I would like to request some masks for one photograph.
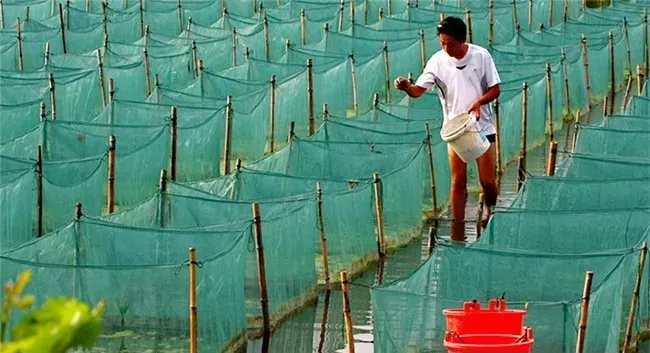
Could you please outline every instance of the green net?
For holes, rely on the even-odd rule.
[[[558,166],[556,174],[563,177],[585,177],[597,179],[632,178],[643,178],[650,177],[650,161],[646,158],[627,158],[615,156],[603,157],[591,155],[573,154],[567,158]]]
[[[622,130],[631,131],[650,131],[650,119],[646,116],[637,116],[615,115],[608,115],[603,121],[600,126],[605,128]]]
[[[587,126],[580,126],[579,134],[576,143],[575,151],[579,153],[591,154],[603,156],[642,158],[650,158],[650,147],[647,142],[650,140],[650,132],[622,130],[607,128]]]

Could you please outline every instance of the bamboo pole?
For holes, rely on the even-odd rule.
[[[198,353],[198,326],[197,293],[197,289],[196,270],[197,266],[196,249],[192,247],[189,250],[189,305],[190,327],[190,338],[189,349],[190,353]]]
[[[386,41],[383,42],[383,47],[382,51],[384,60],[385,85],[386,95],[386,103],[389,104],[392,102],[391,91],[391,81],[389,61],[389,57],[388,46]],[[357,104],[355,104],[355,114],[358,108]]]
[[[622,353],[628,352],[628,348],[630,347],[635,317],[639,299],[639,295],[641,283],[643,277],[643,273],[645,268],[645,264],[648,246],[647,247],[647,242],[644,242],[641,250],[639,263],[638,270],[636,278],[634,291],[633,296],[631,302],[627,325],[625,338]]]
[[[614,48],[613,33],[610,31],[608,35],[609,45],[610,69],[610,95],[611,103],[609,107],[609,114],[613,114],[614,108],[616,88],[615,75]]]
[[[323,121],[327,121],[329,118],[328,104],[326,103],[324,103],[322,108],[323,112],[322,110],[323,117]]]
[[[548,22],[549,28],[552,28],[553,24],[554,6],[554,0],[551,0],[549,6],[549,20]]]
[[[80,245],[79,236],[81,232],[80,226],[80,222],[83,215],[82,206],[81,202],[77,202],[75,206],[75,224],[74,226],[75,230],[74,243],[75,241],[74,264],[74,268],[72,281],[73,285],[72,291],[73,293],[73,297],[80,297],[79,288],[80,283],[79,282],[80,276],[79,272],[80,262]]]
[[[358,90],[357,81],[356,70],[354,54],[350,52],[349,58],[350,62],[353,93],[353,111],[355,116],[359,115],[358,114]]]
[[[547,111],[548,127],[550,136],[550,140],[553,141],[554,139],[554,130],[553,111],[552,82],[551,69],[551,65],[547,62],[545,67],[546,75]]]
[[[605,96],[603,100],[603,119],[608,115],[609,107],[609,97]],[[590,124],[591,122],[591,115],[590,113],[587,117],[587,124]]]
[[[300,21],[301,27],[301,45],[304,46],[306,45],[307,36],[306,31],[306,14],[304,9],[301,9],[301,23]]]
[[[224,158],[223,175],[228,175],[230,172],[230,161],[231,145],[231,141],[232,117],[232,96],[227,96],[226,113],[225,129],[224,148]]]
[[[344,10],[345,4],[345,0],[341,0],[340,5],[338,20],[338,24],[337,29],[339,33],[343,31]]]
[[[190,37],[190,33],[192,29],[192,25],[193,23],[191,15],[189,18],[188,16],[188,23],[186,29],[186,38],[189,39]]]
[[[237,66],[237,32],[235,27],[233,27],[232,32],[232,64],[233,66]]]
[[[45,47],[45,63],[44,67],[45,66],[47,70],[48,65],[49,67],[50,61],[50,42],[46,42]]]
[[[255,238],[258,272],[263,320],[263,330],[265,335],[270,334],[270,325],[269,308],[267,287],[267,283],[262,235],[262,228],[259,204],[255,202],[252,206],[254,221]]]
[[[247,62],[249,61],[250,57],[250,51],[249,47],[246,47],[244,51],[244,57]]]
[[[624,17],[624,32],[626,44],[626,58],[628,71],[630,76],[632,76],[633,66],[632,67],[631,48],[630,41],[629,37],[628,24],[626,17]]]
[[[114,99],[115,91],[114,82],[113,78],[109,78],[109,104],[113,103]],[[109,117],[109,124],[113,125],[114,121],[114,107],[111,107],[111,111]]]
[[[274,153],[275,131],[275,125],[276,103],[276,76],[272,75],[270,82],[270,130],[269,134],[270,138],[270,153]]]
[[[580,316],[580,321],[577,339],[576,349],[576,353],[583,353],[584,344],[587,326],[588,318],[588,314],[590,295],[593,276],[593,272],[589,271],[586,274],[585,283],[583,293],[581,309]]]
[[[52,72],[51,71],[48,75],[48,82],[50,94],[50,100],[51,112],[52,120],[55,121],[56,119],[56,99],[55,84],[54,77]]]
[[[270,54],[269,33],[269,26],[267,16],[265,12],[264,16],[264,20],[263,25],[264,31],[265,51],[265,55],[266,61],[270,61]]]
[[[294,130],[295,126],[295,122],[293,121],[290,122],[289,130],[287,140],[288,144],[289,143],[293,140],[293,138],[295,135]]]
[[[644,8],[643,18],[644,44],[644,62],[645,76],[647,77],[649,73],[650,67],[650,52],[648,36],[648,13],[647,8]]]
[[[159,223],[160,228],[166,228],[166,202],[167,180],[167,170],[162,169],[160,174],[159,187],[160,195],[158,207]]]
[[[557,142],[552,140],[549,146],[549,156],[546,169],[546,175],[549,176],[553,176],[555,172],[556,161],[557,155],[557,148],[558,144]]]
[[[494,42],[494,0],[489,0],[489,19],[488,38],[488,42],[489,46],[492,46]]]
[[[591,107],[592,98],[591,89],[589,70],[588,55],[588,50],[586,34],[582,33],[582,37],[581,41],[582,47],[582,52],[583,62],[585,74],[585,78],[588,100],[588,106]]]
[[[169,164],[170,176],[170,180],[175,181],[176,179],[176,168],[177,146],[177,109],[176,105],[171,107],[170,130],[170,141],[171,139],[170,148],[170,159]]]
[[[18,67],[19,71],[23,71],[23,51],[22,34],[20,22],[20,18],[19,16],[16,20],[17,43],[18,47]]]
[[[321,322],[318,347],[316,353],[323,353],[326,332],[327,328],[328,316],[330,301],[331,291],[326,290],[324,299],[323,314]]]
[[[351,314],[349,294],[349,286],[347,270],[340,273],[341,280],[341,284],[343,305],[343,310],[345,325],[346,340],[348,347],[347,353],[354,353],[355,351],[354,343],[353,328]]]
[[[61,31],[62,47],[63,53],[66,54],[67,52],[66,46],[65,29],[63,18],[63,13],[62,4],[60,3],[58,4],[59,10],[59,19]]]
[[[183,32],[183,17],[182,0],[178,0],[177,3],[178,18],[178,22],[179,34]]]
[[[425,34],[423,29],[420,29],[419,33],[420,43],[420,45],[421,67],[424,68],[425,67],[427,62],[426,55],[426,49]]]
[[[4,9],[4,5],[2,0],[0,0],[0,29],[4,29],[5,27],[5,22]]]
[[[369,3],[368,1],[364,1],[364,7],[363,12],[364,10],[364,19],[363,23],[364,25],[368,25],[368,16],[369,10],[368,3]]]
[[[85,10],[86,12],[90,12],[91,10],[91,5],[90,0],[86,0],[85,3]]]
[[[644,72],[643,68],[639,65],[637,65],[637,94],[640,95],[641,95],[643,91],[644,81]]]
[[[630,75],[628,78],[626,88],[624,95],[624,99],[623,100],[621,109],[621,113],[624,113],[626,109],[629,96],[631,92],[632,87],[633,75]]]
[[[566,24],[568,19],[568,15],[569,9],[568,4],[568,0],[566,0],[564,1],[563,16],[563,23]]]
[[[102,101],[103,107],[107,106],[108,102],[106,94],[105,81],[103,66],[101,50],[97,49],[96,54],[98,66],[98,70],[99,80],[100,90]]]
[[[66,17],[65,15],[66,21],[66,28],[69,29],[70,29],[70,0],[66,0]]]
[[[471,10],[468,6],[466,9],[466,19],[467,29],[468,39],[468,43],[473,43],[473,34],[472,23]]]
[[[382,7],[381,6],[378,10],[378,20],[381,21],[384,19],[384,11]]]
[[[387,0],[387,15],[390,16],[392,15],[392,0]]]
[[[575,153],[575,150],[578,136],[581,117],[581,110],[578,110],[576,114],[576,118],[574,128],[573,138],[572,145],[572,153]]]
[[[354,32],[354,27],[356,20],[356,7],[355,2],[354,0],[350,0],[350,20],[352,25],[352,29]],[[352,32],[353,34],[355,33],[353,32]],[[364,1],[365,3],[365,0]]]
[[[533,31],[533,0],[528,0],[528,31]]]
[[[518,176],[517,181],[516,192],[519,192],[526,177],[525,174],[524,169],[524,165],[525,161],[524,157],[520,155],[519,157],[518,155],[517,168],[517,172]]]
[[[102,4],[102,16],[103,14],[102,22],[103,26],[104,34],[105,37],[108,38],[108,19],[107,8],[108,6],[106,2],[102,1],[101,6]],[[69,17],[68,20],[69,22]],[[68,27],[69,29],[69,24]]]
[[[161,96],[160,87],[160,83],[158,74],[156,74],[154,83],[156,88],[156,103],[160,103],[160,94]]]
[[[476,225],[476,239],[479,240],[482,232],[482,226],[484,206],[484,194],[482,191],[479,195],[477,210]]]
[[[46,120],[46,107],[44,103],[42,101],[40,104],[40,121],[43,122]]]
[[[140,27],[141,36],[142,38],[145,34],[144,17],[144,15],[143,0],[139,0],[139,9]]]
[[[41,237],[44,233],[43,228],[43,160],[42,145],[39,144],[37,147],[37,161],[36,165],[37,183],[37,237]],[[41,111],[44,110],[44,105],[45,104],[41,103]],[[41,115],[41,121],[44,121],[42,113]]]
[[[517,11],[516,0],[512,0],[513,18],[513,24],[517,27],[518,27],[520,22],[519,23],[518,15]]]
[[[437,196],[435,180],[435,172],[433,158],[433,154],[431,142],[431,137],[429,124],[425,123],[426,140],[429,170],[430,176],[430,186],[432,194],[432,203],[434,219],[435,217],[436,219],[438,210],[437,200]]]
[[[382,198],[381,180],[378,173],[376,171],[373,175],[374,185],[375,207],[376,215],[377,219],[378,241],[378,249],[379,257],[381,258],[385,256],[385,245],[384,232]]]
[[[497,161],[496,165],[497,171],[497,175],[501,175],[503,171],[502,162],[501,144],[500,133],[500,121],[499,100],[498,98],[494,100],[495,116],[495,120],[496,138],[495,140],[497,156],[496,157]]]
[[[195,80],[199,75],[198,64],[197,59],[198,61],[198,56],[196,42],[194,39],[192,42],[192,56],[193,68],[194,76]]]
[[[307,84],[307,94],[308,116],[308,131],[309,137],[313,135],[315,130],[314,121],[314,106],[313,83],[313,59],[307,59],[307,73],[308,77]]]
[[[143,50],[144,61],[145,81],[145,90],[146,96],[150,96],[151,94],[151,77],[150,64],[148,52],[148,40],[147,40],[149,32],[149,26],[146,26],[146,31],[145,44]]]
[[[427,253],[429,257],[432,254],[435,247],[436,239],[437,238],[438,220],[434,220],[434,225],[429,227],[427,246]]]
[[[520,155],[524,158],[524,163],[523,167],[525,168],[526,155],[527,149],[527,131],[528,109],[528,85],[526,81],[524,81],[522,91],[522,113],[521,136],[521,148]]]
[[[320,180],[317,184],[317,196],[318,214],[318,218],[320,234],[321,247],[323,262],[325,281],[326,288],[329,292],[330,288],[330,276],[328,258],[327,241],[326,234],[324,226],[323,214],[322,201],[322,190],[321,183]]]
[[[381,258],[378,260],[376,277],[375,283],[380,286],[383,282],[384,273],[385,263],[385,259],[383,258]]]
[[[565,98],[565,102],[567,109],[567,113],[571,115],[570,95],[569,84],[568,69],[567,64],[566,53],[564,47],[562,47],[561,50],[561,58],[563,69],[564,78]]]
[[[110,215],[114,212],[115,196],[115,170],[116,148],[116,140],[114,135],[110,135],[109,138],[108,161],[108,178],[107,183],[108,187],[107,198],[107,210]]]

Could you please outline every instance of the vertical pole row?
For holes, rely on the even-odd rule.
[[[436,218],[438,209],[437,202],[437,197],[435,179],[435,173],[433,159],[433,154],[432,150],[430,129],[429,124],[425,123],[426,140],[427,148],[428,160],[430,176],[430,186],[432,194],[432,202],[433,212],[434,218]]]
[[[341,280],[341,284],[343,305],[343,311],[345,324],[345,328],[346,340],[348,347],[348,353],[355,353],[353,329],[351,314],[349,294],[349,286],[347,270],[340,273]]]
[[[276,94],[276,76],[272,75],[270,82],[270,129],[269,133],[270,139],[269,152],[274,153],[275,132],[275,128]]]
[[[98,67],[99,82],[100,88],[100,95],[101,93],[103,107],[107,106],[108,102],[106,94],[105,81],[104,74],[102,57],[101,50],[98,49],[96,52]]]
[[[473,43],[473,36],[472,23],[471,10],[468,6],[466,9],[466,19],[467,27],[468,39],[468,43]]]
[[[379,257],[382,258],[385,256],[385,240],[384,235],[383,212],[382,199],[381,180],[378,173],[376,171],[373,175],[374,197],[375,195],[375,208],[377,220],[378,240],[378,249]]]
[[[315,130],[314,121],[314,107],[313,84],[313,59],[307,59],[307,93],[308,117],[308,135],[311,136],[313,135]]]
[[[224,148],[223,175],[228,175],[230,172],[230,163],[231,141],[232,117],[232,96],[227,96],[226,113],[225,129]]]
[[[556,161],[557,157],[557,148],[558,144],[557,142],[552,140],[549,146],[549,155],[547,164],[546,169],[546,175],[549,176],[553,176],[555,172]]]
[[[37,161],[36,165],[37,187],[37,237],[41,237],[44,233],[43,228],[43,166],[42,145],[39,144],[37,147]],[[41,103],[41,112],[45,108],[43,103]],[[41,115],[41,121],[45,121],[42,113]]]
[[[345,0],[341,0],[340,4],[337,28],[338,33],[342,32],[343,28],[344,14]]]
[[[638,270],[635,283],[635,286],[631,303],[626,332],[623,348],[622,352],[627,352],[629,347],[631,343],[633,326],[639,299],[640,289],[642,279],[645,266],[646,257],[647,253],[647,244],[648,243],[644,242],[641,250],[639,263]]]
[[[582,33],[582,37],[581,41],[582,47],[582,52],[583,62],[585,74],[585,79],[587,92],[588,102],[588,106],[591,107],[592,98],[591,89],[589,70],[588,55],[588,50],[586,34]]]
[[[262,229],[260,211],[258,203],[253,203],[252,205],[255,239],[257,259],[259,284],[263,319],[263,327],[264,335],[267,336],[270,332],[270,325],[269,308],[267,286],[266,272],[265,267],[264,250],[262,238]]]
[[[190,338],[189,353],[198,353],[198,326],[197,293],[196,268],[197,266],[196,249],[192,247],[189,250],[189,294]]]
[[[567,114],[571,114],[570,95],[569,84],[568,69],[567,64],[566,53],[564,47],[562,47],[561,50],[561,59],[563,71],[564,78],[565,100],[565,104],[567,108]]]
[[[50,95],[51,117],[54,122],[56,119],[56,99],[55,84],[54,77],[52,72],[51,71],[48,75],[48,82],[50,94]]]
[[[583,353],[585,337],[587,327],[588,317],[588,313],[590,297],[591,288],[593,277],[593,272],[589,271],[586,274],[585,282],[582,299],[579,328],[578,332],[576,348],[576,353]]]
[[[171,109],[171,113],[170,126],[171,124],[170,135],[171,140],[170,147],[170,160],[169,164],[170,176],[170,180],[175,181],[176,179],[176,168],[177,146],[177,107],[172,105]]]
[[[547,111],[548,127],[550,136],[550,140],[553,141],[554,139],[554,131],[553,110],[552,87],[551,64],[547,62],[545,67],[546,73],[546,80],[547,102]]]
[[[382,52],[383,52],[384,63],[385,81],[386,99],[386,103],[389,104],[392,102],[391,95],[391,81],[389,61],[389,57],[388,46],[386,41],[384,41],[383,44],[383,48]],[[356,108],[355,111],[356,113]]]
[[[328,258],[327,241],[326,234],[324,226],[323,214],[322,201],[322,191],[321,182],[317,182],[317,196],[318,214],[318,218],[320,233],[321,248],[322,254],[324,273],[326,289],[329,291],[330,289],[330,276]]]
[[[58,4],[59,10],[59,19],[61,31],[62,47],[63,53],[66,54],[67,52],[66,43],[65,32],[65,28],[63,18],[63,13],[62,4],[60,3]]]
[[[108,161],[108,177],[107,210],[108,214],[112,214],[114,212],[115,196],[115,171],[116,149],[116,140],[114,135],[109,135]]]

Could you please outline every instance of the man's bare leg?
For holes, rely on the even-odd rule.
[[[456,153],[449,145],[448,148],[448,157],[451,173],[451,180],[450,203],[452,216],[451,237],[452,240],[463,241],[465,240],[465,210],[467,191],[467,165]]]
[[[487,207],[487,213],[486,222],[491,215],[491,208],[495,206],[497,201],[497,197],[499,192],[496,181],[495,170],[495,143],[490,143],[489,150],[477,159],[477,163],[480,182],[484,195],[484,200]]]

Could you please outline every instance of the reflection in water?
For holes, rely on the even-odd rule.
[[[327,323],[331,291],[326,289],[324,299],[324,304],[321,323],[320,332],[318,343],[318,347],[317,352],[320,353],[324,353],[323,349],[325,341],[325,335]]]

